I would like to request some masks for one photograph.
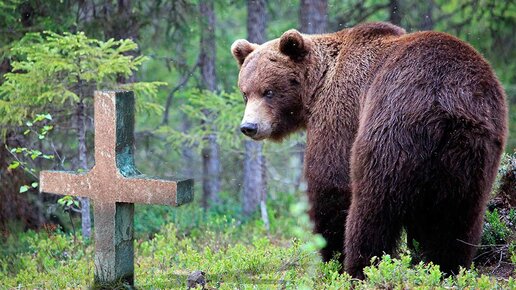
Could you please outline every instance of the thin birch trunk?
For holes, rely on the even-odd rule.
[[[87,160],[86,137],[85,110],[85,106],[83,100],[81,99],[76,108],[76,126],[78,142],[79,168],[83,170],[87,170]],[[81,214],[82,234],[84,239],[90,239],[91,235],[91,227],[90,206],[90,202],[88,198],[83,197],[79,199],[81,203]]]

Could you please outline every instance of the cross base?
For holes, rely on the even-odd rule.
[[[98,201],[94,202],[95,244],[96,249],[95,254],[95,285],[100,285],[108,283],[125,282],[130,285],[134,285],[134,255],[133,234],[134,212],[134,204],[130,203],[109,203]]]

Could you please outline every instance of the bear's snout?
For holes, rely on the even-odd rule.
[[[242,133],[250,137],[252,137],[256,135],[258,130],[258,126],[256,123],[252,123],[246,122],[241,124],[240,129]]]

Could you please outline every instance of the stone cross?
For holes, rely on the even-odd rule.
[[[162,204],[176,206],[190,202],[193,198],[193,180],[189,179],[176,181],[153,179],[142,175],[136,168],[134,162],[134,96],[132,92],[95,92],[94,104],[95,144],[95,166],[88,172],[82,173],[51,171],[43,171],[40,175],[40,192],[86,197],[93,199],[94,209],[95,257],[95,285],[106,285],[121,281],[134,285],[134,260],[133,235],[134,203],[155,204]]]

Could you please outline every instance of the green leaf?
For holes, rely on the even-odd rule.
[[[38,182],[34,182],[30,185],[34,188],[37,188],[39,184]]]
[[[22,193],[27,192],[29,190],[29,186],[25,185],[24,185],[20,187],[19,192]]]
[[[10,165],[9,163],[8,169],[15,169],[19,167],[20,166],[20,162],[16,161],[13,161]]]
[[[32,150],[30,156],[32,160],[34,160],[41,155],[42,155],[42,152],[41,152],[37,150]]]
[[[47,120],[52,120],[52,116],[50,114],[46,114],[45,117]]]
[[[26,135],[30,133],[30,129],[28,129],[24,131],[23,134]]]
[[[45,116],[40,114],[38,114],[34,120],[33,122],[35,122],[33,123],[39,122],[45,119]]]
[[[29,127],[33,126],[33,123],[29,121],[28,122],[27,120],[26,125]]]

